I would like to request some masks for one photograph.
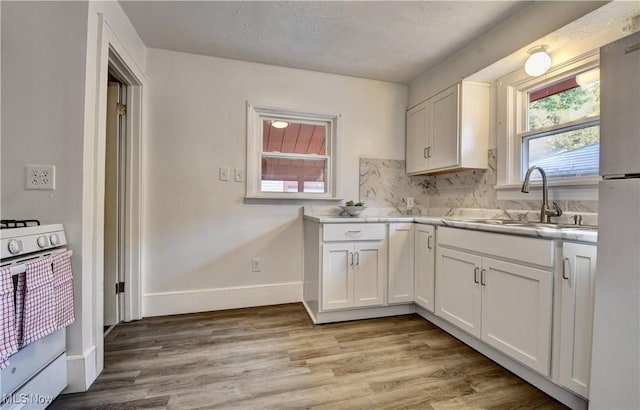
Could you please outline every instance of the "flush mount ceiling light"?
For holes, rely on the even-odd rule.
[[[551,66],[551,59],[550,55],[545,51],[549,46],[544,45],[531,48],[528,52],[530,55],[525,63],[524,69],[527,74],[534,77],[542,75],[548,71]]]
[[[279,120],[275,120],[277,121],[271,121],[271,126],[274,126],[272,127],[282,129],[288,127],[289,123],[285,121]]]

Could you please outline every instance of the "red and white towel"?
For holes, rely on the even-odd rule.
[[[53,281],[52,256],[46,256],[26,263],[24,301],[23,324],[21,346],[24,346],[49,334],[56,330],[56,300]]]
[[[55,304],[55,320],[56,324],[55,329],[59,329],[69,325],[74,322],[75,318],[74,312],[73,285],[73,280],[71,262],[71,256],[70,252],[63,252],[54,256],[52,261],[53,277],[53,285],[56,303]]]
[[[14,292],[13,279],[9,268],[1,268],[0,271],[0,369],[6,368],[9,363],[7,358],[18,350],[18,341],[16,331],[16,314],[14,300]]]

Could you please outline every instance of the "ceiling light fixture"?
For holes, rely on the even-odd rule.
[[[551,66],[551,59],[550,55],[546,51],[548,46],[544,45],[531,48],[528,52],[530,55],[525,63],[524,69],[526,73],[530,76],[536,77],[544,74],[548,71]]]
[[[271,126],[273,126],[275,128],[281,129],[285,128],[289,126],[289,123],[285,121],[279,120],[274,120],[276,121],[271,121]]]

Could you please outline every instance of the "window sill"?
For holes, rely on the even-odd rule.
[[[325,197],[310,197],[307,195],[286,194],[282,195],[253,195],[244,197],[244,202],[248,204],[283,204],[292,205],[303,204],[324,203],[333,202],[338,203],[343,201],[343,198]]]
[[[559,181],[549,181],[549,197],[553,200],[598,200],[598,184],[601,179],[600,177],[591,177],[587,178],[583,178]],[[522,184],[499,184],[495,186],[498,200],[531,200],[532,196],[537,199],[539,195],[534,194],[541,191],[542,185],[542,181],[530,181],[531,193],[525,193],[521,192]]]

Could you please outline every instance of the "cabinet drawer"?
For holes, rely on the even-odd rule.
[[[520,261],[526,263],[548,267],[554,267],[554,244],[553,240],[524,237],[519,236],[482,232],[464,229],[446,228],[440,228],[438,232],[438,245],[461,249],[508,259]]]
[[[341,241],[374,240],[384,240],[386,231],[385,224],[378,224],[360,223],[354,224],[323,224],[323,241]]]

